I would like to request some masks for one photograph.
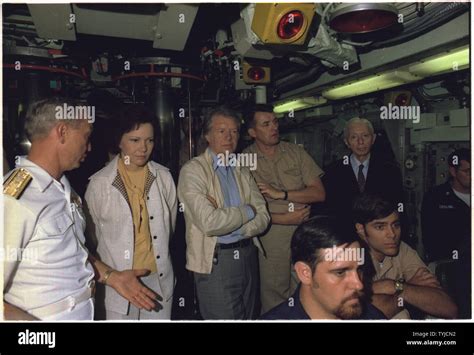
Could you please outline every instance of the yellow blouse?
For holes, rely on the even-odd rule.
[[[134,227],[134,244],[133,269],[149,269],[153,273],[157,271],[151,239],[149,223],[149,217],[146,203],[144,190],[145,186],[145,178],[147,173],[148,167],[146,166],[136,171],[127,170],[122,159],[119,159],[118,169],[125,186],[130,203]]]

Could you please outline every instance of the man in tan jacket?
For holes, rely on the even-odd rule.
[[[247,166],[242,166],[240,159],[233,159],[239,138],[240,120],[235,112],[225,107],[218,107],[207,115],[204,125],[204,134],[209,146],[205,152],[184,165],[180,174],[178,186],[178,195],[186,221],[187,269],[194,272],[194,278],[201,316],[205,319],[251,319],[257,316],[256,307],[258,284],[258,265],[257,248],[261,250],[258,239],[254,237],[264,232],[268,225],[270,218],[265,202]]]

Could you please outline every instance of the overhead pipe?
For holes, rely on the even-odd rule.
[[[21,70],[25,69],[30,70],[46,71],[51,73],[55,73],[73,76],[77,77],[84,80],[89,80],[85,74],[85,72],[83,68],[81,73],[64,69],[40,65],[22,64],[21,65]],[[3,64],[3,67],[6,68],[12,69],[16,69],[16,65],[14,64]]]
[[[150,64],[150,71],[146,72],[136,72],[113,77],[114,82],[115,81],[123,79],[139,77],[170,77],[183,78],[201,81],[205,81],[206,79],[196,75],[185,73],[164,72],[160,71],[159,72],[155,71],[155,66],[159,67],[168,66],[175,66],[173,65],[168,65]]]
[[[307,71],[295,73],[283,78],[276,81],[274,87],[274,96],[278,96],[285,92],[292,90],[296,87],[305,85],[311,81],[313,81],[320,77],[324,71],[324,67],[320,64],[316,64]]]

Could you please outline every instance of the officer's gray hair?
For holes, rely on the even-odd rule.
[[[28,138],[31,141],[37,138],[42,138],[48,135],[49,133],[56,125],[59,121],[56,116],[58,107],[63,107],[65,103],[68,106],[72,106],[74,107],[80,105],[78,101],[71,99],[55,97],[56,98],[50,98],[37,101],[31,104],[27,112],[25,122],[25,131]],[[63,122],[73,127],[71,128],[78,128],[82,120],[74,119],[64,119]]]
[[[350,126],[356,123],[362,123],[366,124],[369,130],[372,135],[374,134],[374,129],[372,123],[368,120],[364,118],[355,117],[347,121],[347,122],[344,128],[344,138],[347,139],[349,135],[349,132]]]
[[[219,115],[222,116],[228,117],[234,120],[238,127],[238,130],[240,130],[241,122],[241,120],[238,113],[235,111],[225,106],[220,106],[212,110],[205,116],[204,123],[203,135],[207,135],[210,131],[212,127],[212,124],[214,117]]]

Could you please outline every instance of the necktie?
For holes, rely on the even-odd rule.
[[[360,192],[364,192],[364,191],[366,180],[364,175],[363,172],[364,165],[360,163],[358,173],[358,179],[357,177]]]

